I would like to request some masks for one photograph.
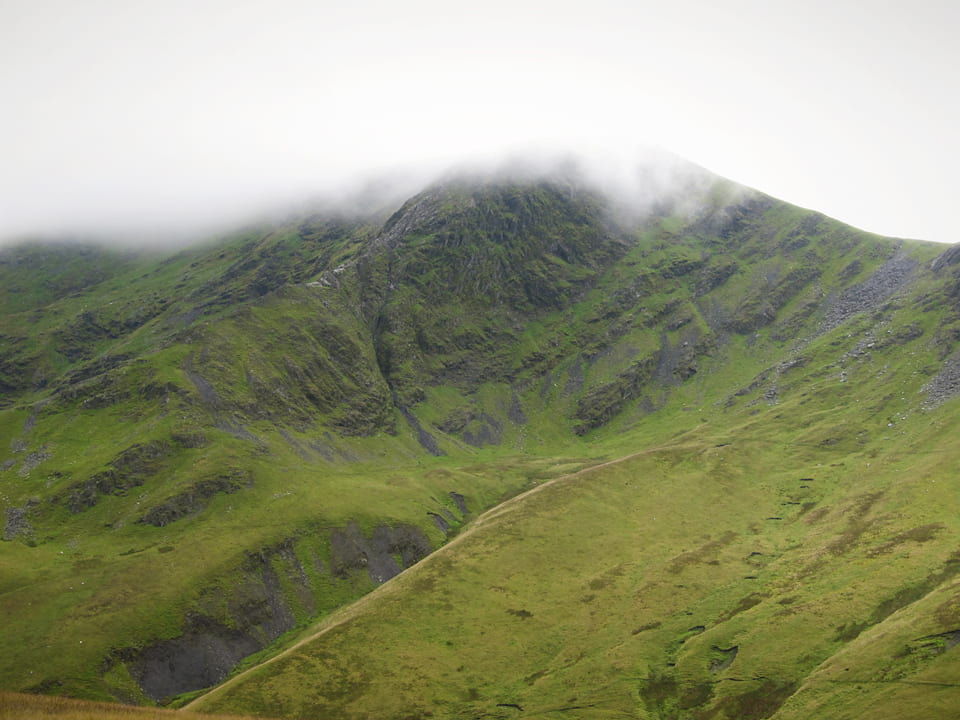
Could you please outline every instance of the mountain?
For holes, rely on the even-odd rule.
[[[0,688],[145,704],[195,699],[201,710],[292,717],[633,716],[655,718],[937,716],[954,708],[957,542],[954,433],[958,370],[960,255],[952,247],[875,236],[689,167],[667,186],[638,183],[630,194],[610,194],[573,167],[547,173],[449,175],[393,208],[331,212],[258,227],[176,252],[133,252],[86,245],[25,245],[0,252],[0,495],[4,524],[0,555]]]

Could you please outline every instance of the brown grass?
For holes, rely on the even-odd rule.
[[[59,697],[5,692],[0,692],[0,720],[46,720],[52,718],[59,720],[174,720],[251,720],[251,718],[232,715],[211,715],[177,710],[139,707],[110,703],[85,701]]]

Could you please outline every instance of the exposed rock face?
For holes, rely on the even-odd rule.
[[[182,518],[199,512],[205,509],[210,499],[218,493],[230,494],[253,486],[253,479],[249,471],[235,469],[216,476],[199,481],[188,488],[149,510],[138,522],[162,527]]]
[[[38,501],[34,500],[30,500],[23,507],[13,508],[8,508],[6,512],[6,519],[3,536],[3,540],[12,540],[19,536],[29,536],[33,534],[33,529],[28,519],[28,515],[31,509],[38,505]]]
[[[466,516],[468,514],[469,510],[467,506],[465,497],[461,494],[452,490],[449,495],[456,505],[462,516]]]
[[[906,285],[918,264],[913,260],[897,255],[886,262],[872,275],[865,281],[849,288],[838,296],[830,305],[819,332],[826,332],[838,326],[853,315],[876,307]]]
[[[26,456],[21,467],[18,471],[19,477],[28,477],[32,471],[36,469],[40,464],[52,457],[51,453],[42,448],[39,450],[31,453]]]
[[[78,513],[96,505],[102,495],[121,494],[130,489],[141,485],[150,477],[159,471],[165,458],[171,454],[171,449],[168,443],[161,441],[153,441],[145,443],[133,445],[122,452],[111,461],[109,467],[92,475],[87,480],[72,487],[67,498],[67,506],[72,513]]]
[[[434,456],[441,456],[446,454],[440,447],[435,437],[423,427],[415,415],[406,407],[401,407],[400,412],[411,428],[417,435],[418,442],[427,452]]]
[[[157,701],[179,694],[212,686],[222,681],[239,661],[264,647],[297,624],[298,609],[309,615],[316,614],[318,599],[308,573],[298,556],[298,541],[291,539],[256,553],[248,553],[240,578],[228,592],[221,587],[210,588],[203,593],[197,608],[186,616],[182,635],[159,641],[140,649],[127,649],[116,652],[112,662],[123,661],[145,694]],[[380,584],[422,559],[433,549],[421,528],[409,525],[377,525],[367,537],[355,521],[330,533],[330,555],[327,563],[318,562],[316,567],[325,569],[329,581],[345,580],[358,571],[365,572],[374,583]]]
[[[182,635],[159,641],[140,649],[127,649],[117,653],[145,694],[157,701],[174,695],[211,686],[221,681],[241,659],[259,650],[296,625],[294,602],[311,592],[304,571],[294,551],[294,540],[289,540],[277,546],[248,554],[239,579],[228,592],[221,587],[212,587],[203,592],[197,609],[187,614]],[[285,592],[278,571],[283,572],[295,588],[295,596]]]
[[[576,417],[579,422],[575,429],[578,434],[583,434],[605,423],[621,410],[626,403],[640,396],[646,383],[652,378],[657,366],[657,358],[647,357],[639,360],[618,375],[614,381],[596,387],[589,391],[582,397],[577,406]]]
[[[502,442],[503,428],[503,423],[488,413],[464,406],[454,410],[436,426],[444,432],[459,435],[467,444],[477,447],[481,447],[485,445],[498,445]],[[507,418],[516,424],[524,424],[526,419],[515,395],[507,412]]]
[[[157,701],[187,691],[211,686],[221,682],[240,659],[259,650],[263,646],[249,631],[233,629],[204,617],[196,617],[187,619],[187,631],[178,638],[155,644],[145,649],[128,665],[132,675],[147,696]]]
[[[936,407],[960,394],[960,352],[951,355],[944,361],[936,375],[923,387],[928,399],[925,405],[928,409]]]
[[[432,550],[425,533],[417,527],[405,525],[394,526],[378,525],[369,537],[365,536],[357,523],[352,522],[344,530],[335,530],[331,535],[331,574],[340,577],[346,577],[350,570],[365,569],[374,582],[381,583],[395,576],[403,569],[416,563]]]

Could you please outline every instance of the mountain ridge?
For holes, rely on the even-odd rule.
[[[955,389],[954,252],[929,244],[879,238],[715,177],[697,186],[698,200],[640,204],[651,211],[630,217],[590,185],[547,177],[446,179],[387,212],[366,217],[310,216],[284,225],[252,228],[215,243],[158,257],[87,249],[0,251],[2,282],[0,464],[8,619],[23,629],[6,640],[0,675],[6,688],[151,703],[217,683],[249,655],[282,642],[406,568],[416,577],[421,559],[508,498],[589,466],[598,479],[622,473],[612,465],[646,448],[663,461],[677,453],[711,458],[742,432],[789,437],[791,446],[835,455],[891,452],[878,440],[911,417],[936,424],[935,405],[949,403]],[[947,542],[955,528],[928,515],[929,532],[891,525],[890,537],[924,537],[924,548]],[[757,444],[748,459],[724,461],[777,474],[774,449]],[[704,696],[681,710],[716,715],[748,700]],[[679,700],[648,701],[636,683],[633,712],[670,714]],[[485,542],[523,555],[522,523]],[[88,638],[80,650],[48,635],[53,627]],[[860,534],[830,520],[843,543],[856,545]],[[861,507],[837,484],[829,491],[840,506]],[[762,489],[742,488],[749,502],[771,501]],[[903,391],[880,393],[880,383],[895,379]],[[269,707],[224,708],[275,715]],[[860,414],[842,403],[867,401]],[[808,501],[787,496],[790,509]],[[745,533],[734,517],[729,532]]]

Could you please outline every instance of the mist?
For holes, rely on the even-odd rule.
[[[181,248],[253,225],[278,225],[314,214],[358,216],[381,212],[394,206],[421,187],[432,175],[431,169],[412,168],[388,168],[372,173],[346,173],[340,178],[318,176],[312,182],[296,183],[283,182],[239,183],[225,179],[214,187],[204,184],[194,188],[188,184],[96,191],[66,197],[43,193],[33,196],[38,205],[33,213],[18,213],[3,229],[0,246],[35,241],[94,242],[108,246],[152,249]]]
[[[637,220],[665,202],[689,204],[688,212],[694,212],[703,193],[717,179],[715,175],[659,147],[636,147],[628,154],[621,149],[571,144],[528,143],[475,153],[452,154],[409,165],[367,169],[344,169],[339,177],[320,173],[297,183],[278,177],[271,182],[239,182],[224,178],[217,186],[183,184],[180,188],[158,184],[147,189],[132,187],[111,192],[109,205],[97,200],[104,188],[94,187],[70,198],[37,197],[39,210],[33,218],[25,218],[22,232],[8,232],[0,244],[36,241],[93,242],[109,246],[151,249],[178,249],[253,225],[278,225],[317,215],[371,218],[387,216],[413,195],[432,184],[465,180],[479,183],[547,181],[569,183],[603,195],[621,221]]]
[[[173,0],[159,5],[141,0],[6,0],[0,13],[0,244],[28,237],[94,235],[129,244],[179,244],[241,224],[363,195],[356,189],[382,182],[411,188],[454,167],[495,164],[512,155],[537,155],[544,148],[599,158],[598,181],[619,189],[635,181],[623,162],[648,145],[663,148],[724,177],[877,233],[954,242],[953,168],[960,164],[960,100],[949,93],[960,52],[949,31],[960,24],[960,7],[942,3],[856,5],[817,0],[784,10],[756,0],[653,2],[542,3],[536,0],[494,1],[469,11],[431,0],[396,3],[367,0],[345,6],[296,0],[234,2]],[[670,168],[656,164],[651,183],[669,182]]]

